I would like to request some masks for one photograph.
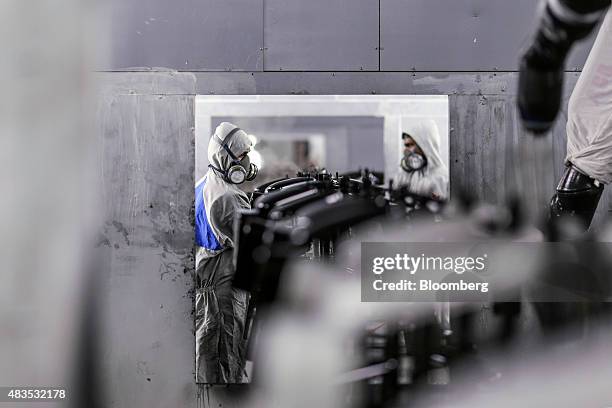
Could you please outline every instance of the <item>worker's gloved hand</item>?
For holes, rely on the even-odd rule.
[[[532,47],[522,58],[520,64],[520,70],[518,96],[518,105],[523,124],[526,129],[536,134],[542,134],[550,130],[553,125],[560,108],[563,90],[563,64],[542,64]]]

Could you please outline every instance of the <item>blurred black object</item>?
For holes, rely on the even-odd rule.
[[[348,232],[354,226],[364,221],[393,213],[398,217],[409,217],[418,213],[439,214],[444,205],[442,201],[416,195],[403,188],[396,190],[372,183],[383,177],[373,176],[368,170],[356,172],[360,178],[351,178],[346,175],[332,175],[324,171],[299,172],[295,177],[288,177],[257,187],[251,211],[241,211],[237,218],[235,262],[237,271],[234,280],[234,285],[251,293],[259,304],[275,302],[281,273],[288,259],[303,256],[310,251],[315,258],[331,258],[337,240]]]
[[[259,197],[265,193],[265,190],[268,186],[280,181],[290,178],[288,176],[280,178],[276,179],[275,179],[268,182],[260,185],[255,188],[251,196],[251,202],[253,202]]]
[[[560,109],[563,92],[563,80],[565,61],[574,44],[590,34],[604,14],[605,10],[610,4],[610,0],[552,0],[547,2],[540,19],[538,30],[532,42],[520,60],[520,72],[518,90],[518,105],[522,121],[526,129],[536,134],[542,134],[550,130]]]
[[[572,217],[576,222],[582,231],[587,231],[590,225],[597,208],[601,196],[604,189],[604,185],[588,176],[572,165],[568,165],[557,187],[556,192],[551,200],[550,207],[550,220],[552,228],[558,229],[555,225],[561,217]]]
[[[573,340],[581,341],[582,333],[612,314],[607,300],[612,290],[610,274],[609,245],[597,245],[583,236],[571,235],[571,250],[546,254],[540,282],[571,291],[587,302],[534,302],[531,309],[523,307],[527,302],[522,285],[510,290],[501,298],[494,298],[492,303],[469,298],[456,304],[448,297],[437,303],[436,309],[413,320],[409,313],[386,320],[371,330],[371,322],[366,322],[355,343],[357,356],[347,355],[354,363],[347,372],[340,374],[338,383],[346,387],[347,401],[359,401],[360,407],[375,408],[399,404],[421,393],[432,395],[444,402],[444,396],[466,372],[477,387],[501,381],[505,378],[487,358],[488,352],[501,353],[510,350],[525,333],[524,326],[525,310],[530,310],[542,329],[537,346],[559,344],[558,332],[575,327]],[[249,291],[257,308],[257,314],[251,309],[249,316],[259,316],[259,311],[275,307],[290,307],[292,300],[279,297],[279,287],[286,264],[294,259],[319,260],[334,265],[337,240],[351,238],[353,227],[364,221],[403,221],[408,227],[416,217],[432,217],[435,222],[464,220],[465,233],[495,239],[518,239],[528,227],[518,196],[510,196],[503,205],[479,204],[470,194],[458,192],[457,199],[449,207],[445,202],[413,194],[405,188],[377,185],[366,173],[357,178],[313,172],[298,174],[294,182],[291,178],[283,179],[279,185],[256,199],[252,210],[242,212],[239,217],[235,285]],[[528,356],[536,347],[529,345],[520,350]],[[483,319],[490,319],[484,329]]]

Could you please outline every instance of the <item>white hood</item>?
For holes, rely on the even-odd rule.
[[[215,138],[216,135],[220,140],[224,141],[226,136],[238,126],[228,122],[222,122],[215,130],[214,134],[211,137],[208,147],[208,157],[209,163],[218,168],[224,170],[228,170],[231,159],[227,152],[218,142]],[[251,140],[244,130],[238,130],[232,137],[227,145],[231,152],[237,157],[245,153],[250,151],[252,144]]]
[[[414,193],[425,196],[430,196],[433,194],[442,199],[448,199],[448,169],[440,157],[440,136],[437,126],[433,120],[423,120],[410,125],[401,130],[408,133],[418,145],[423,152],[427,160],[427,166],[422,170],[409,173],[405,171],[400,167],[396,176],[394,178],[396,186],[408,186],[409,190]]]

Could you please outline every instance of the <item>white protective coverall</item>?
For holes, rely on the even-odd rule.
[[[606,184],[612,183],[612,10],[608,10],[607,14],[582,72],[570,98],[568,111],[567,132],[567,152],[566,161],[570,162],[581,171],[592,178]]]
[[[448,198],[449,180],[448,169],[440,157],[440,136],[436,123],[432,120],[423,120],[403,130],[409,134],[423,152],[427,160],[427,166],[419,171],[407,172],[400,167],[398,172],[394,178],[395,184],[398,187],[407,186],[410,192],[423,196],[430,197],[434,195],[438,198],[444,200]]]
[[[196,184],[195,210],[196,224],[196,268],[198,285],[196,292],[196,361],[197,381],[207,383],[239,383],[244,381],[243,376],[246,359],[246,344],[245,327],[249,296],[247,292],[232,287],[232,280],[235,273],[235,266],[233,262],[233,250],[234,246],[233,233],[235,215],[238,210],[250,208],[248,196],[234,184],[229,183],[216,171],[209,168],[205,177]],[[212,136],[208,148],[208,161],[217,168],[227,170],[231,162],[229,155]],[[250,150],[252,144],[245,131],[239,130],[232,137],[228,145],[234,155],[239,156]],[[224,121],[215,129],[215,134],[222,140],[237,126]]]

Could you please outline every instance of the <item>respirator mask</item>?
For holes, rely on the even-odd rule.
[[[406,152],[403,157],[401,161],[401,167],[404,171],[408,172],[412,172],[421,170],[426,167],[427,163],[427,159],[424,155],[414,152]]]
[[[255,179],[258,173],[258,168],[255,164],[251,163],[248,154],[242,159],[240,161],[237,156],[231,151],[227,145],[235,133],[241,129],[239,128],[235,128],[227,135],[223,141],[216,135],[214,135],[214,139],[224,148],[231,160],[228,170],[224,170],[217,168],[211,164],[208,166],[223,175],[224,180],[231,184],[240,184]]]

